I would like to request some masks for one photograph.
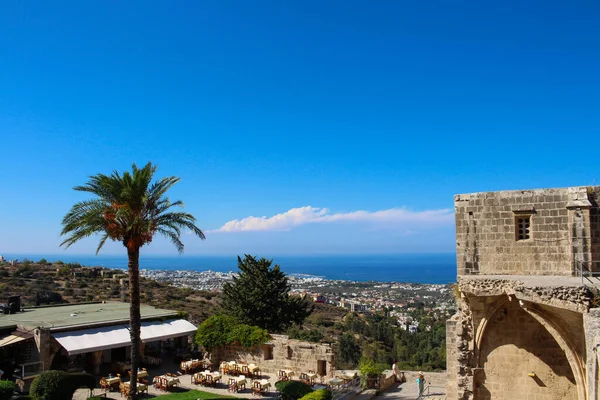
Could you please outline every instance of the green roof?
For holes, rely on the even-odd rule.
[[[85,326],[101,325],[126,321],[129,321],[129,303],[117,302],[108,302],[104,303],[70,304],[26,309],[22,312],[10,315],[0,315],[0,329],[7,329],[18,325],[29,329],[37,327],[51,328],[52,330],[59,329],[63,330],[67,327],[75,327],[79,329]],[[177,315],[175,311],[160,309],[146,305],[141,305],[141,314],[142,320],[165,317],[173,317]]]

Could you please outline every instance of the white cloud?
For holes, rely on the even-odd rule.
[[[319,223],[350,222],[363,222],[388,227],[396,225],[407,225],[404,223],[421,223],[439,225],[443,225],[454,222],[454,215],[452,209],[446,209],[419,211],[411,211],[404,208],[398,208],[376,211],[366,211],[362,210],[343,213],[331,213],[328,209],[307,206],[292,209],[270,217],[263,216],[258,218],[253,216],[229,221],[213,232],[275,231],[285,231],[301,225]]]

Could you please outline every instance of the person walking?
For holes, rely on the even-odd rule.
[[[394,360],[394,362],[392,366],[392,371],[395,378],[395,382],[397,383],[400,382],[399,372],[398,371],[397,364],[397,360]]]
[[[422,371],[419,371],[417,377],[418,393],[418,398],[421,399],[423,395],[424,389],[425,380],[424,375]]]

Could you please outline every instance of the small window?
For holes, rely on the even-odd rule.
[[[531,238],[531,215],[516,215],[515,218],[515,236],[517,241],[523,240],[527,240]]]

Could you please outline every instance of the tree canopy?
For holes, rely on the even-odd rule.
[[[196,343],[208,350],[229,345],[238,345],[247,348],[265,343],[271,338],[267,331],[256,326],[252,326],[240,323],[237,319],[231,316],[217,315],[213,315],[204,321],[198,328],[195,339]]]
[[[238,258],[238,264],[239,272],[232,282],[225,283],[223,289],[223,309],[226,314],[233,316],[243,323],[254,325],[274,333],[281,332],[293,324],[301,324],[308,315],[312,312],[313,308],[311,301],[304,297],[290,295],[290,285],[287,277],[280,269],[279,265],[272,266],[272,261],[264,258],[258,259],[246,254],[244,259]]]

